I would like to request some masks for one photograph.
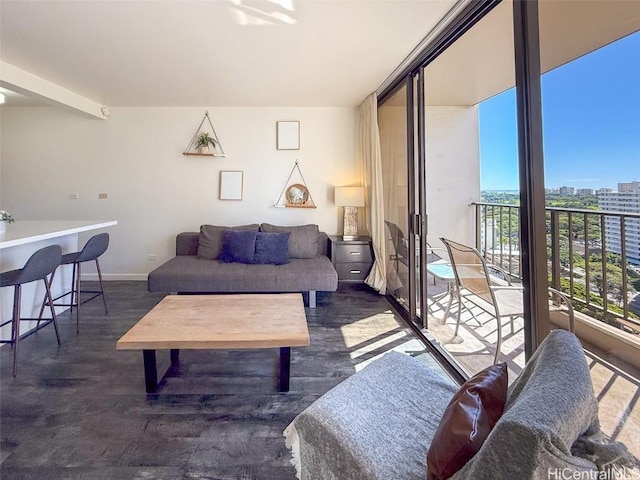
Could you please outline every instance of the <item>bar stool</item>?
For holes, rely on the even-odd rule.
[[[81,305],[99,296],[102,296],[106,315],[108,312],[104,293],[102,277],[98,258],[107,250],[109,242],[109,233],[102,233],[92,236],[86,243],[82,250],[78,252],[69,253],[62,256],[61,265],[73,265],[72,283],[71,290],[53,299],[53,306],[70,306],[72,311],[76,306],[76,328],[78,334],[79,332],[79,313]],[[100,285],[100,290],[80,290],[81,264],[89,261],[95,261]],[[71,295],[70,303],[55,303],[55,301],[67,296]],[[80,293],[89,293],[94,295],[80,302]],[[45,300],[41,308],[41,317],[44,307],[49,303]]]
[[[12,324],[11,340],[1,340],[0,343],[11,343],[13,347],[13,377],[17,375],[17,359],[20,336],[20,321],[39,320],[35,330],[27,333],[27,336],[52,322],[53,323],[58,344],[60,346],[60,338],[50,288],[53,273],[61,262],[62,256],[61,247],[57,245],[51,245],[38,250],[28,259],[23,268],[5,272],[0,274],[0,287],[14,286],[13,313],[12,319],[0,325]],[[40,325],[43,309],[41,309],[40,318],[20,318],[21,296],[21,289],[23,284],[29,283],[38,280],[44,280],[46,295],[51,311],[52,318],[47,320],[44,324]],[[51,274],[51,280],[47,280],[47,276]]]

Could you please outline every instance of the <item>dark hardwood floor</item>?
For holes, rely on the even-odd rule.
[[[314,400],[380,354],[394,348],[433,362],[416,339],[394,319],[384,298],[364,286],[346,286],[331,294],[319,294],[317,310],[306,309],[311,339],[310,347],[292,349],[291,392],[277,393],[278,350],[226,351],[182,351],[180,368],[176,375],[166,379],[157,394],[145,395],[141,352],[115,350],[115,341],[159,301],[162,295],[148,293],[144,282],[106,282],[109,314],[105,316],[100,298],[83,305],[79,336],[75,331],[75,319],[67,312],[59,316],[62,345],[57,347],[52,326],[46,328],[21,342],[17,378],[11,377],[11,347],[0,348],[0,478],[5,479],[145,479],[259,479],[288,480],[296,477],[281,433],[291,420]],[[169,352],[158,352],[159,374],[169,365]]]

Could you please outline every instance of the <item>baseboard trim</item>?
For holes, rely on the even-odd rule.
[[[147,274],[103,274],[102,276],[104,281],[147,281]],[[98,281],[98,277],[97,273],[89,273],[87,274],[81,274],[81,281]]]

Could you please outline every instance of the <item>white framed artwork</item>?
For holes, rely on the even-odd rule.
[[[242,200],[243,194],[243,171],[220,171],[220,181],[219,200]]]
[[[279,150],[300,150],[300,121],[276,121],[277,129],[276,148]]]

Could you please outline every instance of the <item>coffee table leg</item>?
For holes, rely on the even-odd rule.
[[[170,356],[171,364],[174,365],[179,363],[179,349],[170,349]]]
[[[147,393],[155,393],[157,386],[157,380],[156,357],[156,350],[143,350],[143,354],[145,377],[145,384]]]
[[[279,388],[279,392],[288,392],[290,385],[290,367],[291,347],[280,347],[280,365]]]

